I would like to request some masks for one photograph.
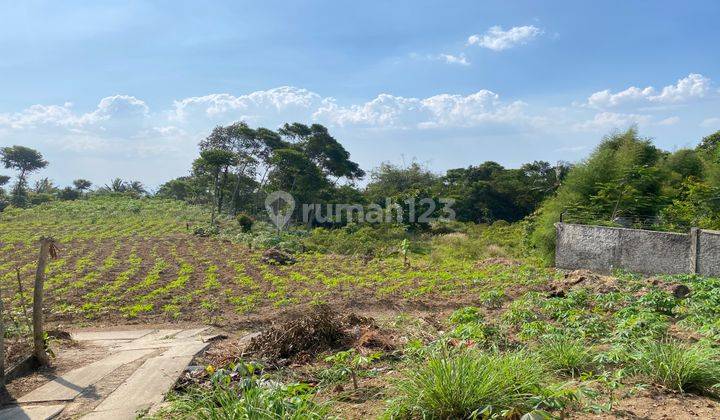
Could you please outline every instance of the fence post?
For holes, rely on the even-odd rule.
[[[43,325],[43,291],[46,267],[48,256],[56,256],[55,242],[54,238],[44,237],[40,241],[40,251],[35,278],[33,306],[33,321],[34,355],[37,361],[41,365],[45,365],[49,364],[49,358],[46,352]]]
[[[689,266],[689,270],[691,274],[697,274],[698,272],[699,241],[699,237],[700,229],[696,227],[692,227],[689,234],[690,244]]]

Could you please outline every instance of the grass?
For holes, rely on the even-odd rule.
[[[690,344],[673,341],[663,341],[661,342],[649,342],[637,348],[633,358],[636,364],[637,371],[654,383],[675,391],[684,392],[693,392],[704,394],[716,395],[720,385],[720,351],[705,344]]]
[[[397,383],[398,397],[391,402],[386,417],[391,418],[481,418],[499,415],[510,417],[521,416],[527,413],[544,408],[543,401],[550,388],[546,388],[548,375],[543,364],[536,356],[526,352],[518,352],[502,354],[491,354],[470,350],[463,352],[432,357],[424,364],[408,370],[405,377]]]
[[[594,354],[593,349],[581,340],[577,339],[569,338],[565,336],[551,336],[542,340],[537,351],[546,365],[552,370],[561,374],[574,376],[592,369],[593,365]]]

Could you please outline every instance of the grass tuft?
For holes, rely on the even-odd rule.
[[[639,347],[635,352],[633,356],[637,363],[638,371],[650,379],[654,383],[676,391],[716,395],[720,384],[720,351],[699,343],[691,345],[674,341],[665,341],[663,342],[650,342]]]
[[[428,359],[425,364],[410,370],[397,386],[399,397],[391,401],[385,416],[391,418],[480,418],[493,415],[519,416],[542,407],[542,402],[550,392],[542,386],[547,375],[542,364],[537,358],[525,352],[502,354],[490,354],[471,350],[467,350],[456,354],[435,356]]]
[[[592,348],[588,347],[582,340],[570,338],[562,336],[552,336],[542,340],[538,352],[543,361],[549,368],[558,373],[575,376],[592,368],[594,355]]]

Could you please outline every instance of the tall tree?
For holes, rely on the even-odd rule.
[[[14,145],[14,146],[0,148],[0,159],[6,168],[10,169],[14,169],[18,171],[18,179],[12,195],[12,204],[21,207],[27,206],[27,175],[38,170],[46,167],[48,163],[43,157],[41,153],[33,149],[24,146]]]
[[[215,149],[208,149],[201,152],[198,164],[200,166],[208,168],[212,173],[214,182],[214,196],[216,201],[216,205],[214,205],[211,217],[211,223],[215,222],[216,207],[218,214],[222,208],[222,196],[220,192],[220,174],[228,170],[228,168],[237,164],[238,160],[237,156],[231,151],[219,148]]]
[[[92,182],[88,180],[84,179],[77,179],[73,181],[73,183],[74,187],[82,193],[86,192],[85,191],[90,189],[92,185]]]

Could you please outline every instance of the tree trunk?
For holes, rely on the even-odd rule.
[[[214,184],[213,199],[218,201],[219,203],[218,196],[218,192],[219,176],[220,170],[219,167],[216,171],[214,179]],[[214,225],[215,221],[215,219],[216,203],[212,203],[211,225]]]
[[[43,291],[47,261],[55,242],[52,238],[42,237],[40,243],[40,251],[35,279],[33,306],[33,327],[34,349],[34,355],[40,365],[45,365],[49,364],[49,359],[46,352],[43,325]]]
[[[222,205],[224,201],[224,191],[223,187],[227,181],[228,167],[225,167],[220,185],[219,189],[218,208],[217,210],[219,215],[222,211]]]

